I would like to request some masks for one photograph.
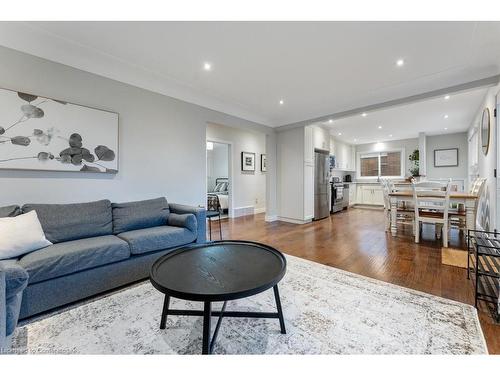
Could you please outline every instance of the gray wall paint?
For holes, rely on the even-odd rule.
[[[231,190],[233,201],[232,209],[237,209],[252,207],[260,211],[264,211],[266,204],[266,172],[261,172],[260,167],[260,155],[266,153],[266,138],[264,134],[260,133],[231,128],[226,126],[215,124],[208,124],[206,135],[207,140],[226,142],[231,144],[232,160],[232,181],[233,185]],[[241,153],[242,151],[255,153],[255,172],[241,172]]]
[[[273,134],[274,130],[264,126],[125,84],[9,49],[0,47],[0,87],[31,93],[84,105],[118,112],[120,116],[119,141],[119,172],[116,176],[60,172],[37,172],[0,170],[0,205],[30,202],[74,202],[108,198],[114,201],[125,201],[164,196],[173,202],[200,205],[206,205],[206,147],[205,143],[207,121],[239,128],[256,130]]]
[[[467,132],[462,133],[446,134],[426,137],[426,151],[427,153],[426,158],[427,178],[462,178],[467,179],[468,172],[467,171],[468,146],[467,141]],[[434,167],[434,150],[439,149],[446,149],[448,148],[458,148],[459,165],[456,167]]]

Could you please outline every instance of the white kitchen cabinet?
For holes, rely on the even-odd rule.
[[[349,206],[351,206],[355,204],[356,202],[356,187],[354,184],[350,184],[349,189]]]
[[[366,205],[384,205],[384,200],[382,187],[376,184],[357,184],[357,196],[356,203]]]
[[[339,140],[334,137],[331,137],[330,142],[330,153],[335,156],[336,160],[336,169],[348,171],[354,171],[356,168],[356,162],[355,155],[354,146],[350,145]]]

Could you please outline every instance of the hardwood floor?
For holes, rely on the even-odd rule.
[[[393,238],[390,234],[385,232],[383,211],[379,210],[352,208],[319,221],[303,225],[298,225],[281,222],[265,223],[263,214],[223,220],[222,225],[224,239],[237,239],[252,240],[268,244],[285,253],[391,283],[473,305],[473,290],[470,282],[466,277],[466,269],[441,264],[441,242],[434,239],[435,234],[433,226],[425,226],[420,244],[415,244],[409,227],[398,227],[398,236]],[[480,312],[479,316],[490,354],[500,354],[500,325],[495,325],[487,313]],[[449,240],[451,247],[465,247],[464,239],[453,229]],[[212,239],[219,239],[218,226],[215,222],[212,226]]]

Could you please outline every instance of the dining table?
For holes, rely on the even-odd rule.
[[[464,192],[450,192],[450,204],[459,204],[463,206],[465,211],[465,224],[467,230],[471,229],[471,230],[475,229],[475,221],[478,196],[476,195]],[[413,192],[410,190],[403,190],[399,191],[396,191],[389,193],[390,203],[391,208],[390,212],[391,216],[390,218],[391,222],[391,232],[392,236],[396,236],[397,232],[397,208],[399,203],[404,202],[409,203],[414,201]]]

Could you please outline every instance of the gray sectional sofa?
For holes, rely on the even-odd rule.
[[[15,216],[25,212],[36,211],[46,237],[53,245],[37,250],[15,259],[0,260],[0,347],[6,346],[6,342],[14,330],[18,320],[26,318],[148,277],[151,265],[160,256],[180,247],[194,242],[199,243],[206,241],[206,226],[205,209],[168,203],[165,197],[143,201],[124,203],[112,203],[108,200],[75,204],[25,204],[22,208],[18,206],[0,207],[0,217]]]

